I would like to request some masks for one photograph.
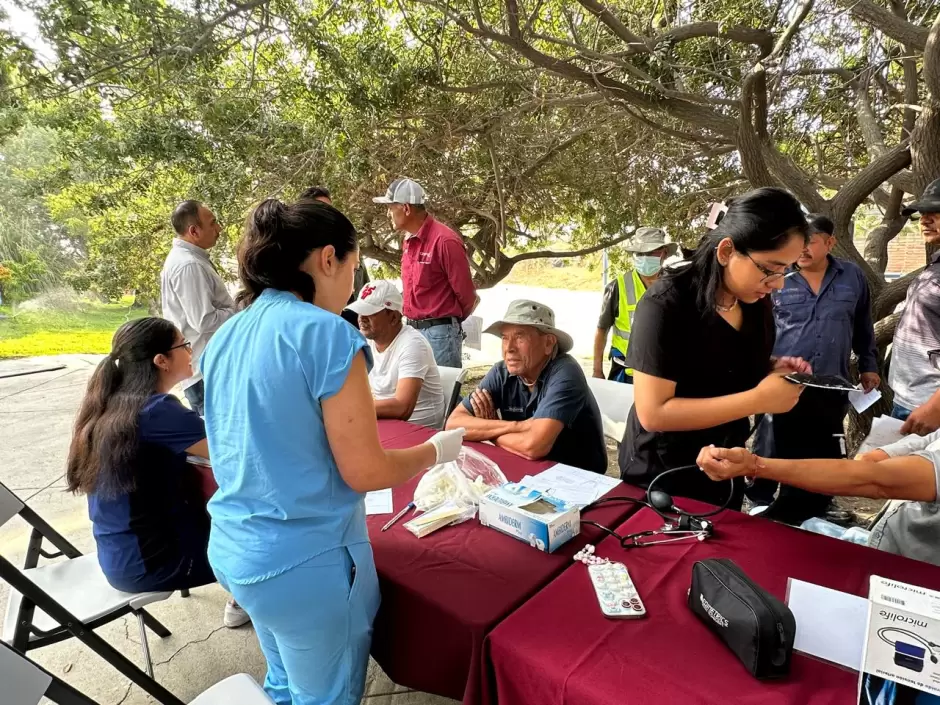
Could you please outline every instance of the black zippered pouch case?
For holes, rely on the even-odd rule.
[[[694,563],[688,601],[690,608],[731,650],[756,679],[780,678],[788,674],[792,655],[796,624],[793,614],[786,605],[755,583],[730,559],[708,559]]]

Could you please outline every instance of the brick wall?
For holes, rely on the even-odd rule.
[[[888,244],[888,263],[886,273],[908,273],[925,265],[925,248],[923,239],[919,232],[910,232],[906,230]],[[864,252],[865,240],[857,238],[855,244],[860,252]]]

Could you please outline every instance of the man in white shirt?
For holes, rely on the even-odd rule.
[[[369,378],[378,418],[407,420],[417,424],[436,427],[442,423],[445,410],[445,399],[441,379],[431,346],[420,333],[402,321],[403,296],[390,281],[378,280],[363,287],[357,298],[348,308],[359,316],[359,329],[371,343],[375,363],[369,374]]]
[[[177,235],[165,262],[161,275],[162,305],[164,317],[175,324],[192,347],[194,375],[180,384],[193,410],[203,416],[204,410],[204,385],[198,367],[199,357],[214,332],[235,313],[235,305],[222,280],[209,258],[208,251],[218,240],[221,228],[212,211],[197,201],[189,200],[178,204],[171,217],[171,222]]]

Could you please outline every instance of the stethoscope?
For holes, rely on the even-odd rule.
[[[673,497],[667,493],[659,490],[654,490],[655,485],[663,478],[674,473],[691,470],[701,471],[697,465],[687,465],[670,469],[656,476],[647,488],[645,501],[628,497],[608,497],[599,499],[583,508],[582,514],[604,504],[627,502],[649,507],[664,520],[664,525],[658,529],[638,532],[622,536],[607,527],[592,521],[584,521],[580,523],[595,526],[618,540],[622,548],[629,549],[690,540],[703,541],[712,536],[714,531],[714,524],[707,519],[727,509],[733,501],[735,490],[733,477],[728,480],[730,486],[728,497],[722,505],[708,512],[697,514],[683,511],[675,505]]]

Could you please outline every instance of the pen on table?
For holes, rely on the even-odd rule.
[[[390,528],[404,516],[407,512],[415,507],[414,501],[412,501],[401,510],[388,522],[382,527],[381,531],[384,532]]]

